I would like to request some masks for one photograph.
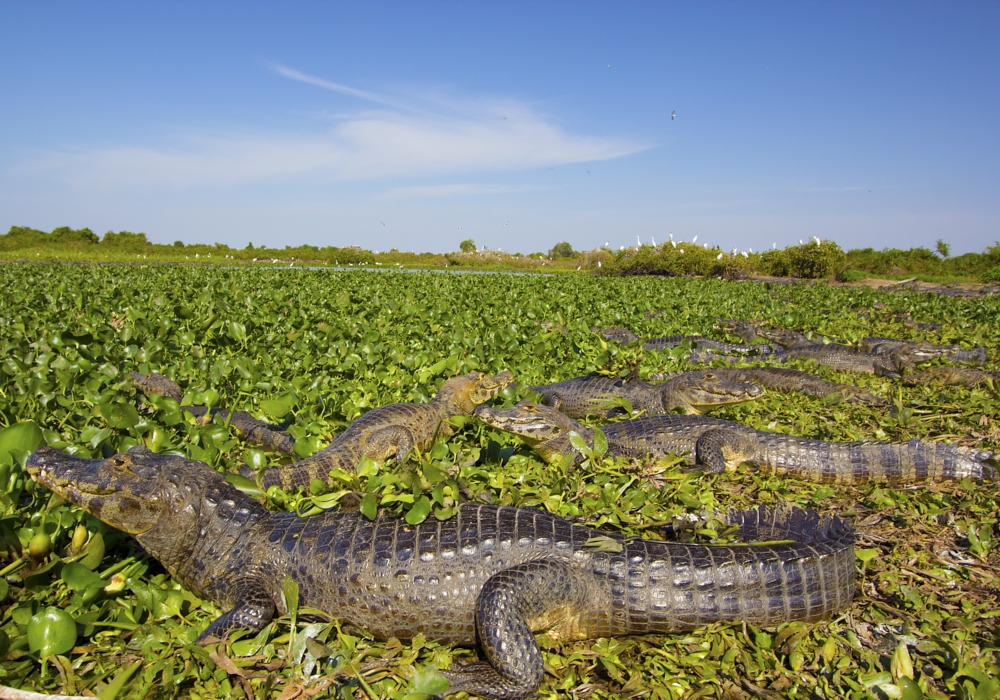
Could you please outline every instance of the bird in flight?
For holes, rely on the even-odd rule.
[[[671,114],[671,120],[674,120],[676,115],[676,111],[674,109]]]
[[[608,62],[607,66],[610,70],[611,67],[611,64],[609,63]]]
[[[387,225],[385,223],[380,221],[380,222],[383,226]]]
[[[508,117],[504,116],[503,115],[502,120],[506,120],[507,118]]]

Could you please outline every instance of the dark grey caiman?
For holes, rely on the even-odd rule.
[[[210,410],[204,407],[181,405],[180,409],[206,421],[206,416],[219,419],[224,422],[228,421],[242,438],[253,443],[270,447],[278,451],[289,453],[293,451],[295,441],[293,437],[278,426],[268,424],[243,411],[231,412],[223,408],[214,408]],[[132,371],[131,376],[135,384],[147,395],[156,395],[174,398],[180,405],[183,393],[180,387],[170,378],[155,372],[145,375]]]
[[[1000,383],[1000,371],[987,371],[953,367],[935,367],[920,373],[908,375],[903,378],[903,383],[909,386],[932,385],[936,384],[943,385],[959,385],[976,386],[991,383]]]
[[[478,372],[450,378],[443,383],[434,399],[427,403],[396,403],[375,408],[354,421],[325,448],[308,457],[285,466],[269,468],[257,475],[249,467],[242,470],[245,476],[256,478],[264,489],[274,485],[287,489],[309,485],[314,479],[329,483],[331,469],[354,471],[363,456],[380,463],[392,456],[402,462],[413,448],[424,450],[431,446],[435,438],[450,435],[454,430],[448,420],[454,417],[471,415],[475,407],[494,397],[513,380],[513,374],[506,370],[492,377]],[[161,381],[150,390],[163,389]]]
[[[896,483],[915,483],[928,480],[975,478],[995,478],[995,469],[983,462],[993,456],[988,450],[963,452],[953,446],[916,440],[905,443],[871,442],[827,442],[762,431],[724,420],[703,416],[662,415],[613,423],[602,427],[610,454],[630,459],[659,458],[672,454],[685,457],[688,465],[702,465],[711,473],[721,473],[746,461],[767,467],[779,474],[789,474],[819,483],[855,484],[873,481]],[[592,448],[594,431],[548,406],[522,402],[508,410],[482,406],[476,410],[477,417],[487,425],[523,437],[546,462],[558,462],[568,456],[577,462],[583,460],[571,443],[571,433],[575,432]]]
[[[543,632],[558,640],[578,640],[628,634],[665,634],[724,619],[771,627],[790,620],[818,620],[847,608],[855,592],[853,532],[845,522],[798,509],[749,511],[729,515],[746,539],[768,540],[768,544],[736,546],[670,543],[601,533],[535,509],[463,504],[452,519],[412,525],[382,512],[371,522],[359,512],[332,512],[301,519],[294,513],[271,513],[204,464],[139,448],[104,460],[78,459],[46,446],[30,456],[26,467],[35,480],[112,526],[131,534],[187,589],[228,609],[199,638],[224,637],[235,628],[259,630],[284,609],[282,581],[289,576],[298,584],[299,603],[365,629],[379,639],[409,639],[419,634],[442,642],[480,646],[486,660],[443,672],[451,683],[448,693],[461,691],[502,698],[524,698],[537,691],[543,676],[543,659],[533,634]]]
[[[680,375],[655,386],[639,380],[623,380],[618,378],[595,375],[575,378],[544,386],[531,386],[530,390],[543,395],[543,403],[573,417],[592,415],[603,418],[624,413],[624,409],[613,402],[615,398],[626,398],[635,410],[642,410],[647,415],[658,415],[671,412],[674,408],[682,408],[687,413],[699,415],[713,408],[754,399],[762,393],[761,387],[755,384],[732,381],[709,372],[702,372],[698,375]]]
[[[661,351],[673,348],[688,342],[693,349],[715,351],[740,354],[765,355],[777,350],[766,344],[741,345],[719,341],[696,335],[675,335],[654,338],[646,340],[643,344],[644,349],[656,351]],[[592,330],[606,339],[626,344],[639,340],[639,337],[630,330],[618,327],[612,327],[603,329],[593,328]]]
[[[965,349],[958,345],[938,345],[924,341],[912,341],[883,337],[870,336],[862,338],[857,344],[859,350],[873,354],[903,354],[908,362],[915,363],[944,357],[956,362],[981,363],[987,360],[986,348],[980,347]],[[763,327],[747,321],[717,319],[725,330],[738,336],[750,343],[758,339],[764,339],[779,346],[785,350],[830,346],[837,347],[850,347],[847,342],[820,335],[808,336],[801,332],[789,329]]]
[[[601,418],[624,414],[624,409],[614,403],[615,398],[625,398],[632,404],[633,410],[643,410],[646,416],[670,413],[679,407],[689,414],[700,415],[714,408],[753,399],[761,394],[761,387],[780,392],[796,391],[812,396],[825,397],[838,393],[845,401],[874,405],[885,405],[887,401],[858,387],[826,381],[805,372],[783,368],[761,367],[757,368],[719,368],[682,372],[671,375],[651,375],[664,380],[661,384],[652,384],[636,380],[630,381],[600,376],[585,376],[543,386],[533,386],[528,389],[543,395],[542,403],[576,419],[591,415]]]

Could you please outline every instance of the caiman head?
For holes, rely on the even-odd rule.
[[[486,402],[494,397],[513,381],[513,373],[509,370],[504,370],[498,374],[491,376],[475,371],[468,374],[451,378],[444,382],[439,390],[435,400],[444,401],[455,406],[462,413],[470,415],[477,406]]]
[[[527,401],[523,401],[506,410],[482,406],[476,409],[476,416],[484,423],[497,429],[517,435],[534,448],[546,462],[558,461],[564,454],[572,451],[568,444],[558,449],[546,448],[546,444],[558,438],[565,437],[571,432],[576,432],[588,442],[592,440],[593,431],[554,408]]]
[[[797,331],[787,329],[775,328],[757,328],[757,334],[769,342],[788,348],[812,344],[815,342],[810,340],[803,334]]]
[[[170,455],[160,455],[140,446],[113,456],[106,460],[78,458],[50,447],[39,448],[28,458],[26,469],[34,480],[113,527],[136,536],[146,545],[143,535],[163,524],[174,531],[175,537],[196,524],[220,503],[229,500],[231,506],[253,503],[263,512],[263,507],[243,495],[227,482],[223,476],[202,463]]]
[[[600,335],[606,340],[610,340],[618,342],[622,344],[627,344],[635,341],[640,338],[630,330],[618,327],[613,327],[601,329],[595,327],[590,330]]]
[[[737,336],[747,343],[751,343],[758,339],[759,335],[759,329],[757,325],[749,321],[725,319],[716,317],[716,321],[719,327],[726,332]]]
[[[687,414],[701,415],[719,406],[735,404],[755,399],[763,393],[763,388],[756,384],[732,381],[709,372],[702,373],[686,373],[664,383],[661,387],[665,410],[669,411],[678,406],[684,409]]]

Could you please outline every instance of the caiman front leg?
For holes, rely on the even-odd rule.
[[[543,658],[534,636],[535,631],[554,629],[563,637],[572,637],[582,612],[597,605],[596,601],[588,599],[588,587],[581,579],[581,572],[560,561],[538,560],[503,570],[490,577],[479,594],[476,609],[476,627],[481,648],[488,661],[480,661],[442,672],[451,684],[447,692],[452,693],[463,691],[479,695],[510,699],[526,698],[536,692],[543,678]]]
[[[380,461],[394,455],[397,462],[402,463],[410,452],[416,445],[416,438],[409,429],[401,425],[388,425],[373,431],[364,441],[363,446],[359,451],[370,458]]]
[[[198,638],[195,643],[204,643],[210,636],[225,640],[234,629],[247,629],[254,633],[259,632],[274,616],[276,612],[276,605],[264,586],[257,582],[249,583],[238,583],[239,590],[237,598],[233,608],[222,615],[210,624]]]
[[[709,473],[724,473],[728,467],[734,468],[744,461],[753,461],[757,459],[759,450],[757,441],[751,436],[742,431],[724,427],[710,429],[701,435],[698,439],[695,446],[695,462],[708,468]]]

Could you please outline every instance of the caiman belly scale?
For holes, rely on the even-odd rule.
[[[403,519],[381,514],[372,522],[357,512],[332,512],[302,519],[293,513],[271,513],[203,463],[153,453],[141,447],[105,460],[82,460],[47,447],[31,455],[26,468],[37,481],[111,525],[132,534],[185,588],[228,609],[203,634],[224,637],[234,628],[258,630],[283,609],[282,582],[288,576],[297,582],[301,603],[368,630],[377,637],[407,639],[421,633],[432,639],[464,645],[479,644],[486,660],[444,672],[452,684],[449,693],[462,690],[495,697],[520,698],[537,691],[543,675],[542,657],[533,634],[546,631],[558,639],[573,640],[625,634],[668,633],[719,620],[736,620],[762,626],[827,617],[847,607],[854,593],[853,531],[840,520],[797,509],[748,511],[729,515],[745,539],[770,541],[748,546],[683,544],[621,537],[590,529],[538,510],[465,503],[451,520],[408,525]]]

